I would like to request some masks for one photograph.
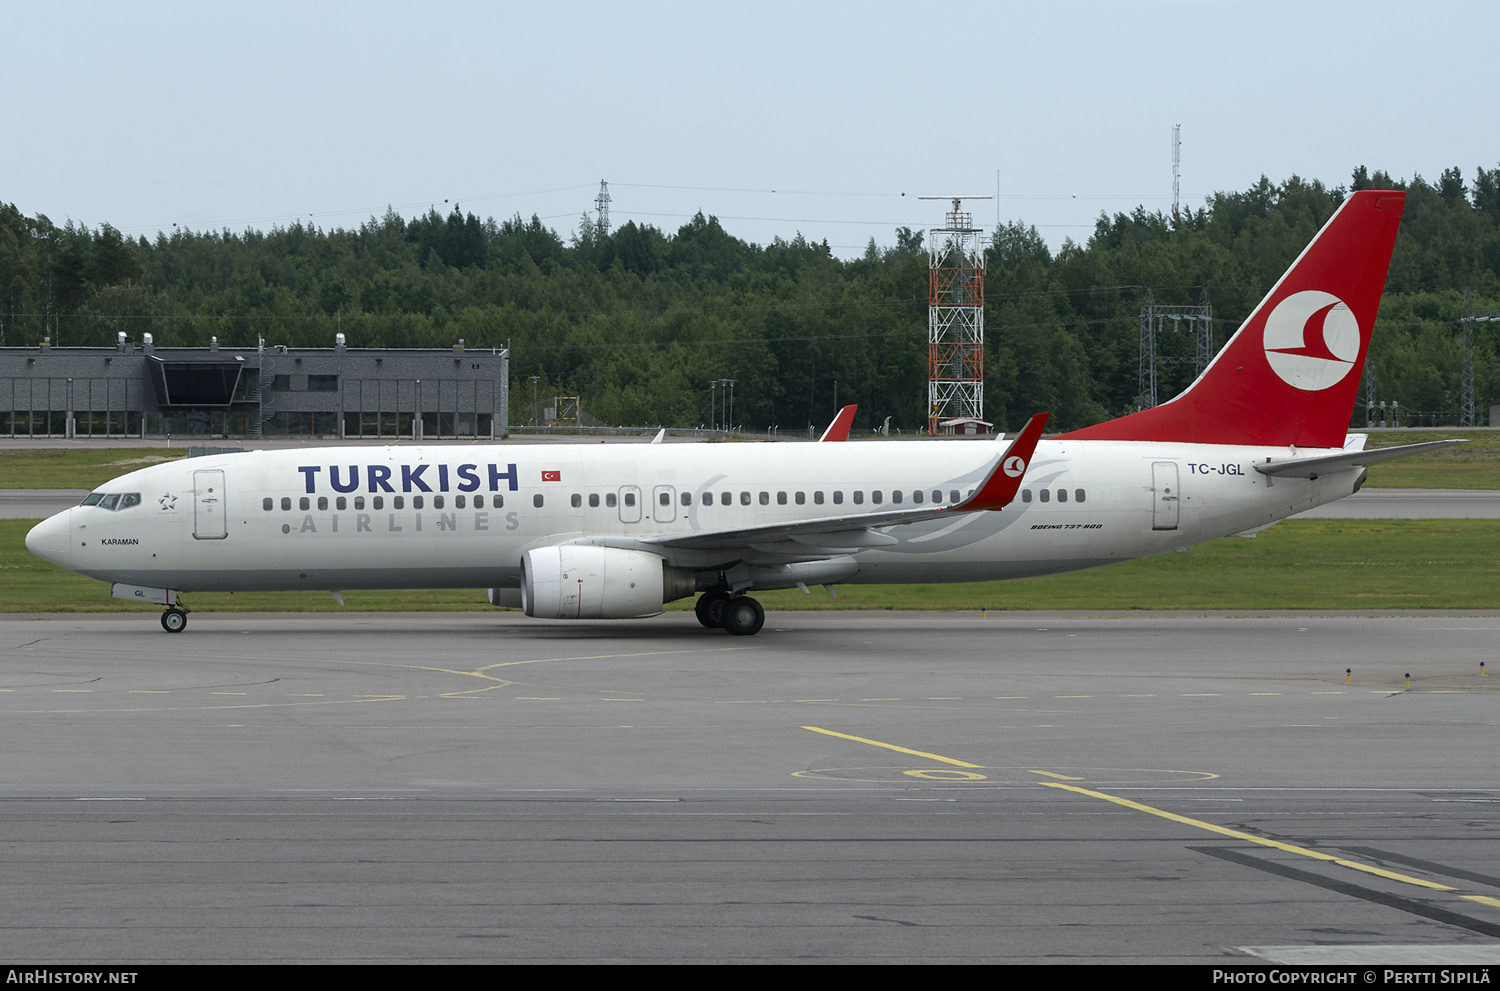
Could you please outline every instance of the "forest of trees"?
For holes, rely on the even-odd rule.
[[[761,247],[739,240],[701,213],[673,233],[631,223],[600,233],[586,214],[566,237],[533,219],[483,220],[460,209],[406,219],[390,211],[354,229],[293,225],[264,231],[179,231],[131,240],[111,226],[58,225],[0,202],[0,338],[6,345],[110,345],[120,330],[136,341],[148,331],[159,345],[254,345],[330,346],[337,328],[353,347],[512,347],[512,422],[529,421],[532,389],[517,386],[536,374],[541,395],[578,395],[586,412],[611,424],[693,426],[709,422],[710,380],[735,379],[735,423],[792,432],[826,424],[838,403],[860,403],[859,430],[884,421],[909,432],[925,425],[927,259],[923,232],[900,228],[890,248],[871,241],[862,257],[844,261],[799,234]],[[1032,411],[1051,411],[1057,428],[1080,427],[1136,408],[1140,309],[1148,291],[1157,305],[1212,304],[1220,345],[1339,205],[1349,188],[1405,188],[1409,195],[1374,342],[1379,398],[1457,422],[1466,290],[1475,311],[1500,311],[1500,167],[1401,182],[1361,166],[1345,188],[1297,178],[1214,195],[1204,206],[1175,216],[1144,211],[1100,217],[1086,244],[1067,242],[1054,254],[1032,226],[1013,222],[992,233],[986,260],[986,416],[1003,429],[1016,429]],[[1476,323],[1475,378],[1481,420],[1500,396],[1496,323]],[[1163,398],[1186,385],[1191,365],[1167,365]],[[1191,355],[1193,342],[1185,338],[1162,343],[1162,353]]]

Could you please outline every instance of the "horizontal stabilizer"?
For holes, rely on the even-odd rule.
[[[1313,479],[1325,474],[1368,465],[1377,462],[1466,442],[1459,438],[1380,449],[1347,452],[1333,455],[1307,458],[1274,459],[1254,465],[1255,470],[1262,474],[1275,477],[1299,477]]]

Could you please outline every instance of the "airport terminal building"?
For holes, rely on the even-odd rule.
[[[347,438],[499,438],[508,430],[508,350],[467,351],[462,340],[451,349],[359,349],[346,347],[341,336],[333,348],[221,347],[215,342],[206,348],[154,347],[149,334],[138,344],[122,337],[114,348],[37,346],[0,348],[0,436],[190,436],[247,438],[316,435]]]

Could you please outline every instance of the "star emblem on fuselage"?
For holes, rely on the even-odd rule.
[[[158,498],[160,511],[171,511],[175,509],[177,498],[175,494],[167,493]]]

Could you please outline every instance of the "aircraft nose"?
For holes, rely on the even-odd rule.
[[[43,521],[29,531],[25,540],[27,549],[37,556],[49,562],[65,568],[70,566],[72,542],[70,520],[72,510],[68,509]]]

